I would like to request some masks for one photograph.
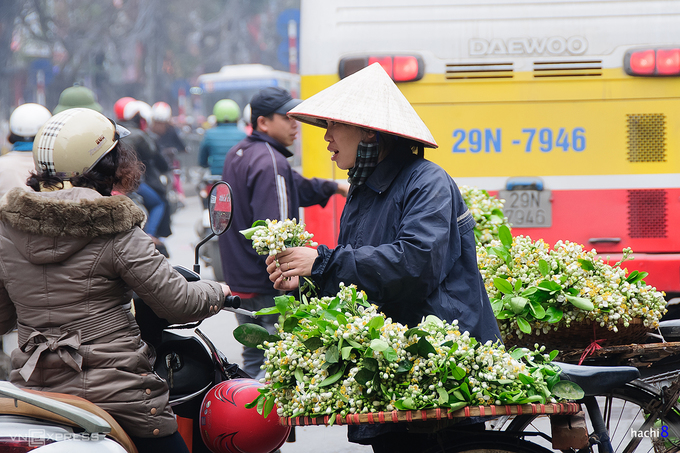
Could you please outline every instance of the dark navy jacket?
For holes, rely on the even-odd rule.
[[[252,242],[238,232],[251,227],[255,220],[295,218],[299,220],[299,208],[319,204],[324,206],[337,189],[337,183],[326,180],[305,178],[291,168],[286,157],[292,155],[282,144],[265,134],[254,131],[252,135],[245,138],[230,150],[225,157],[222,178],[229,183],[233,191],[233,222],[230,229],[219,238],[220,248],[225,281],[234,291],[246,293],[277,294],[266,270],[265,257],[258,255],[252,247]]]
[[[431,314],[448,321],[458,320],[461,332],[466,330],[480,341],[500,339],[500,333],[477,266],[474,233],[475,222],[452,178],[438,165],[407,152],[392,152],[376,168],[364,185],[352,186],[341,219],[338,246],[332,250],[324,246],[318,248],[319,256],[314,263],[312,275],[325,294],[336,294],[339,282],[353,283],[366,292],[370,301],[378,305],[382,312],[397,322],[414,327],[426,316]]]
[[[426,316],[431,314],[448,321],[458,320],[460,332],[467,331],[482,342],[500,339],[500,333],[477,266],[474,232],[475,222],[452,178],[440,166],[405,151],[393,151],[379,164],[364,185],[352,186],[341,219],[338,246],[333,250],[321,245],[312,270],[312,276],[324,295],[336,294],[339,282],[353,283],[366,292],[370,301],[394,321],[414,327]],[[367,445],[377,436],[396,431],[406,431],[405,423],[349,426],[348,440]]]

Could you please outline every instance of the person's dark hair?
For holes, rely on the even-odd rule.
[[[10,144],[14,144],[21,141],[22,142],[33,142],[35,137],[26,137],[20,136],[12,132],[10,132],[7,139]]]
[[[262,115],[258,116],[258,118],[263,117],[270,119],[268,120],[273,120],[275,113],[272,113],[268,115]],[[257,126],[258,126],[258,123],[256,118],[255,121],[251,123],[253,130],[259,130]]]
[[[400,151],[418,155],[420,157],[424,157],[424,146],[420,143],[416,141],[391,134],[381,132],[379,135],[378,145],[381,153],[385,150],[392,151]]]
[[[71,178],[70,183],[75,187],[85,187],[93,189],[105,196],[110,196],[113,189],[126,193],[136,190],[139,185],[145,166],[139,161],[133,148],[119,141],[115,147],[108,153],[88,172]],[[37,192],[41,191],[41,182],[44,187],[60,189],[64,187],[64,179],[47,173],[47,170],[40,173],[32,172],[27,181],[27,185]]]

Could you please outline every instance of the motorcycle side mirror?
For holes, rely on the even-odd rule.
[[[210,226],[213,233],[218,236],[227,231],[231,224],[232,220],[232,190],[228,183],[220,181],[213,185],[209,195],[209,203],[208,207],[210,219]]]
[[[200,247],[215,236],[220,235],[228,230],[232,221],[232,190],[228,183],[221,181],[217,181],[213,186],[208,196],[208,206],[210,225],[212,233],[208,235],[197,244],[195,250],[195,262],[193,271],[200,274],[199,253]]]

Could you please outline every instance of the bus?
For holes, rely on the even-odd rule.
[[[440,148],[426,151],[426,157],[443,167],[459,184],[483,188],[505,200],[505,212],[516,235],[527,235],[552,245],[559,240],[578,242],[616,263],[624,248],[631,247],[636,258],[624,266],[650,273],[645,282],[666,292],[668,297],[680,297],[680,107],[680,2],[624,0],[526,0],[519,2],[496,0],[475,1],[467,0],[302,0],[300,42],[301,98],[305,99],[374,61],[382,64],[432,132]],[[333,166],[320,129],[304,125],[302,131],[302,165],[304,176],[344,179],[347,175]],[[319,242],[335,245],[343,199],[336,199],[325,208],[305,208],[305,222]]]
[[[202,74],[197,79],[197,86],[191,89],[192,94],[200,95],[203,115],[207,117],[212,114],[212,110],[216,102],[222,99],[231,99],[238,103],[241,109],[247,105],[255,94],[264,88],[274,86],[283,88],[290,92],[293,96],[298,97],[300,90],[300,76],[289,72],[276,70],[270,66],[259,64],[238,64],[222,66],[219,72]]]

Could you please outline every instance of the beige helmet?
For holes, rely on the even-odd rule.
[[[392,134],[414,140],[421,143],[426,147],[437,148],[438,146],[430,131],[399,89],[379,63],[375,63],[343,79],[299,104],[288,112],[288,116],[302,122],[325,128],[328,120],[336,121]]]
[[[52,175],[67,180],[90,170],[110,151],[114,148],[120,138],[129,134],[128,130],[120,126],[94,110],[86,108],[73,108],[58,113],[48,120],[38,132],[35,138],[33,146],[33,154],[36,171],[41,172],[46,170]]]

